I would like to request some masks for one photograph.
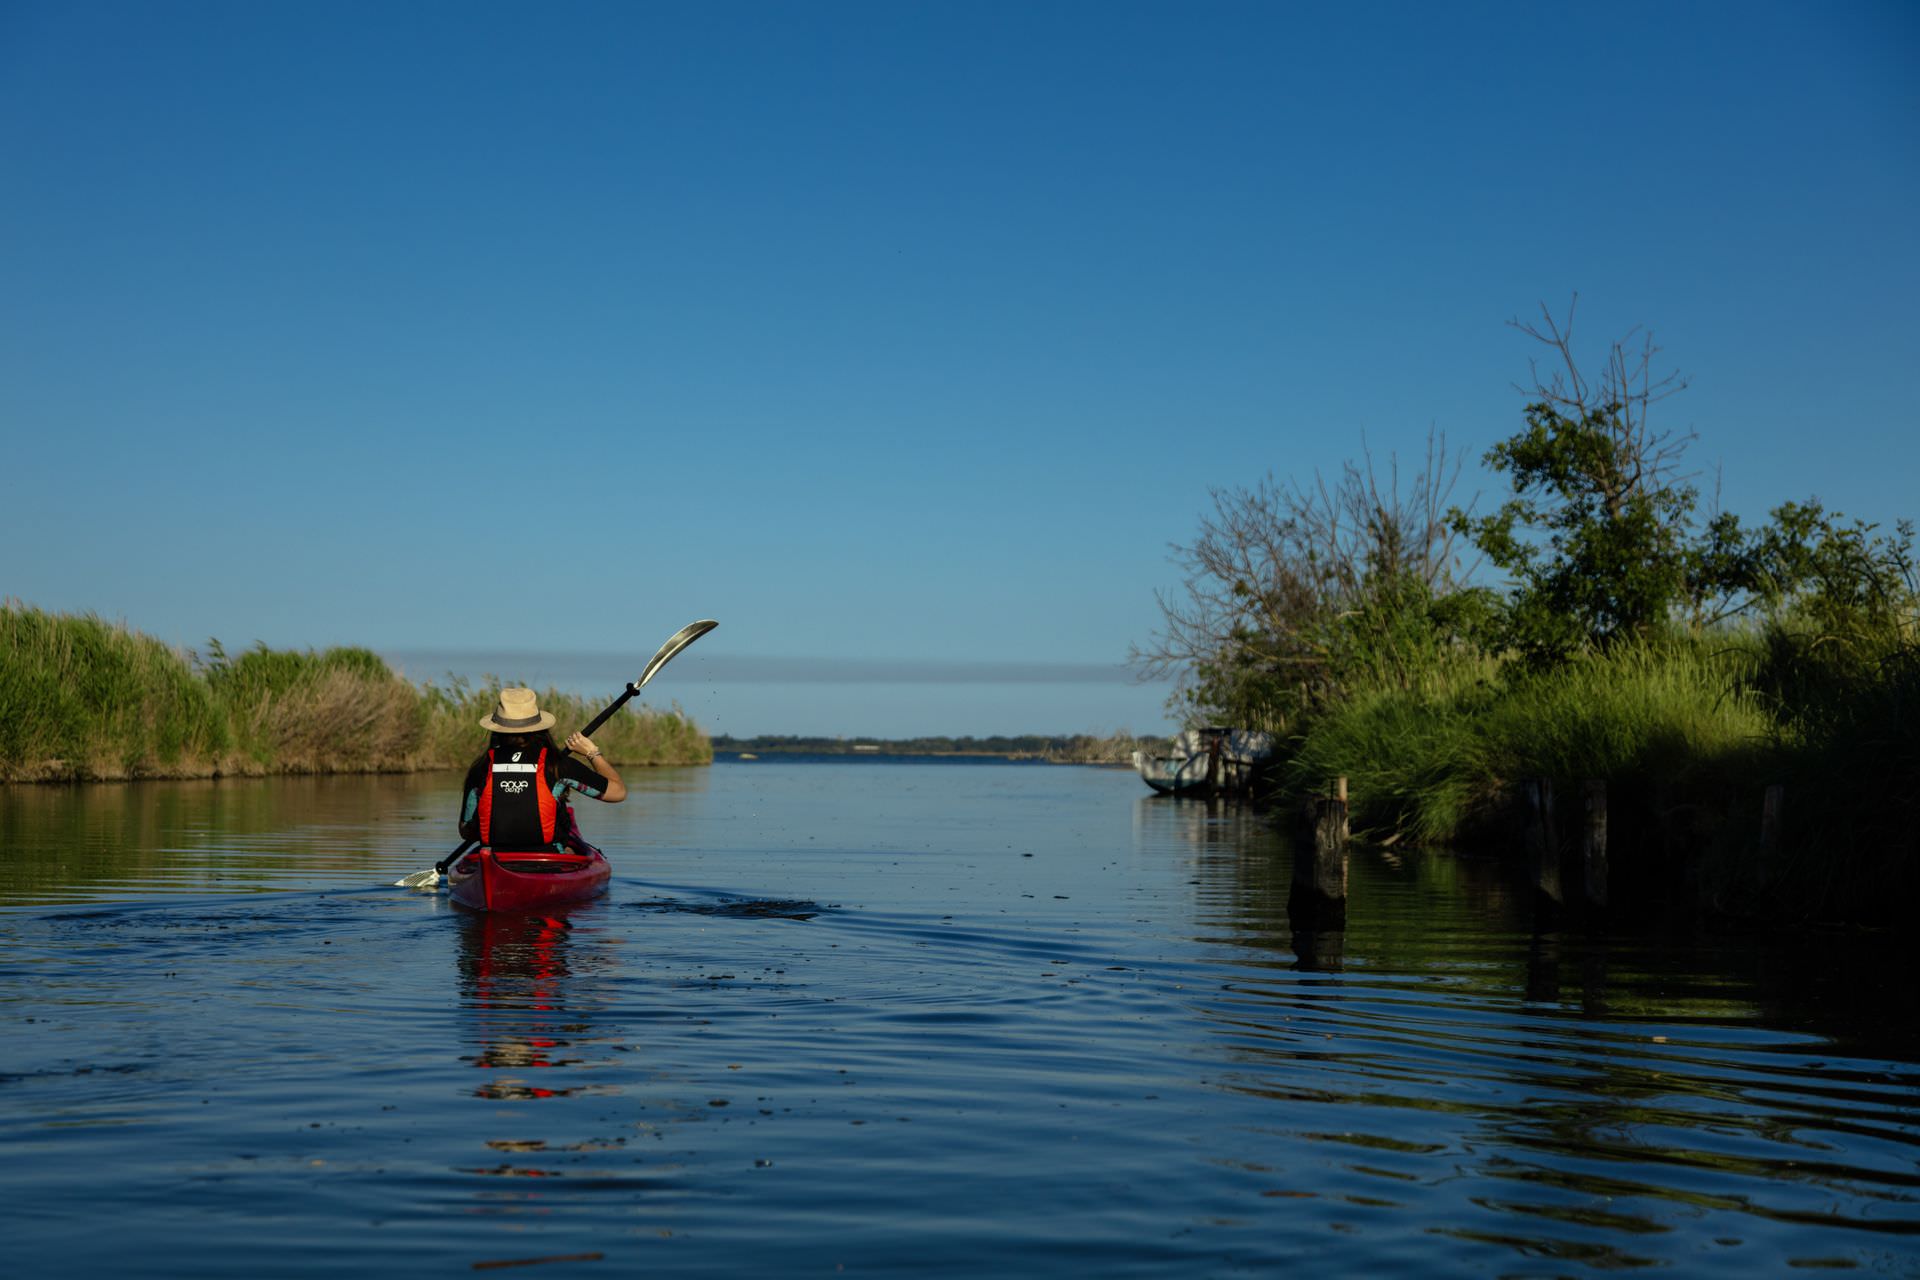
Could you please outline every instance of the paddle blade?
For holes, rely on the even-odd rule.
[[[645,686],[656,673],[674,657],[692,643],[718,626],[717,620],[701,620],[689,624],[677,632],[664,643],[649,662],[634,687],[638,689]]]
[[[665,642],[648,663],[637,681],[629,685],[621,695],[598,714],[579,732],[588,737],[601,727],[644,687],[665,664],[699,637],[714,629],[719,624],[714,620],[700,620],[683,627]]]
[[[441,873],[432,867],[410,874],[394,882],[395,886],[413,889],[437,889]]]

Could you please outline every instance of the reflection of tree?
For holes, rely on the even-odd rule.
[[[450,821],[436,827],[416,820],[428,814],[450,818],[455,801],[444,776],[392,775],[207,780],[3,787],[0,795],[0,904],[81,900],[117,889],[255,888],[338,867],[349,875],[366,875],[374,864],[420,863],[420,851],[445,852],[437,833],[450,831]],[[388,833],[384,840],[368,838],[374,832]]]
[[[1914,998],[1896,962],[1884,956],[1879,981],[1821,982],[1818,1001],[1806,975],[1834,972],[1836,938],[1783,948],[1778,939],[1706,938],[1694,932],[1555,931],[1529,911],[1527,889],[1497,863],[1447,855],[1354,849],[1347,930],[1336,940],[1284,925],[1292,854],[1274,834],[1199,808],[1150,806],[1151,834],[1190,860],[1199,941],[1219,945],[1224,982],[1187,1005],[1215,1042],[1217,1088],[1284,1109],[1289,1133],[1365,1155],[1347,1168],[1415,1182],[1483,1179],[1471,1203],[1489,1216],[1433,1228],[1525,1254],[1604,1267],[1668,1257],[1648,1242],[1703,1213],[1732,1215],[1725,1233],[1745,1237],[1741,1219],[1866,1231],[1907,1229],[1881,1223],[1887,1203],[1909,1200],[1916,1180],[1879,1157],[1885,1143],[1911,1143],[1888,1112],[1912,1093],[1883,1063],[1915,1059],[1910,1022],[1866,1035],[1862,1009],[1893,1021]],[[1807,1025],[1852,1029],[1854,1062],[1802,1032]]]
[[[1490,860],[1355,847],[1350,861],[1349,912],[1345,930],[1316,927],[1317,921],[1290,919],[1288,905],[1295,848],[1287,833],[1287,815],[1231,801],[1199,801],[1149,796],[1137,800],[1135,828],[1143,842],[1170,846],[1186,854],[1194,870],[1198,921],[1204,927],[1225,929],[1234,943],[1293,954],[1302,969],[1338,969],[1357,943],[1364,943],[1370,964],[1395,969],[1418,969],[1440,964],[1468,937],[1501,937],[1525,927],[1525,895],[1515,893],[1506,868]]]

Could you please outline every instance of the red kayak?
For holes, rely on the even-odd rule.
[[[447,884],[453,900],[474,910],[496,912],[541,909],[596,897],[607,890],[611,873],[610,865],[598,849],[582,843],[580,853],[551,851],[517,852],[483,849],[465,856],[447,869]]]

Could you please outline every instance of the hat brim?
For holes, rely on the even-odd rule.
[[[479,722],[481,726],[493,732],[512,734],[528,734],[540,732],[552,728],[556,723],[556,717],[550,712],[540,711],[536,723],[505,725],[495,721],[491,713]]]

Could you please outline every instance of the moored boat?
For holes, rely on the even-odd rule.
[[[1272,759],[1273,737],[1263,732],[1217,728],[1187,730],[1175,738],[1167,754],[1132,753],[1134,766],[1147,785],[1158,793],[1182,796],[1245,794]]]
[[[1196,794],[1210,787],[1207,771],[1207,762],[1204,755],[1171,755],[1155,756],[1136,750],[1132,755],[1134,766],[1147,785],[1160,794]]]
[[[517,852],[482,849],[466,855],[447,868],[447,885],[453,900],[473,910],[499,912],[545,908],[592,898],[607,891],[612,868],[598,848],[582,843],[572,846],[584,852],[547,851]]]

